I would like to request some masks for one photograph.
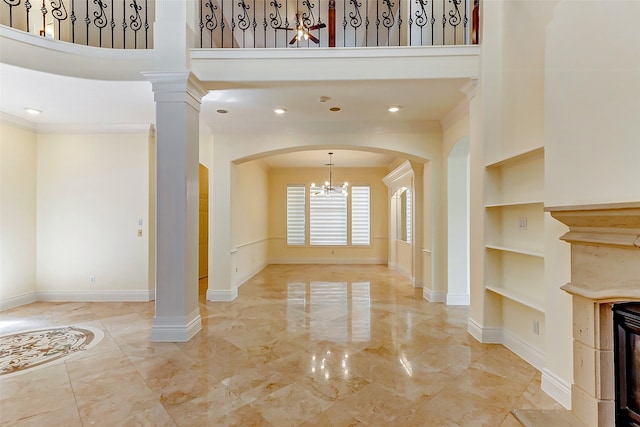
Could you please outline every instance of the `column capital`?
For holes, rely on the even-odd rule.
[[[147,80],[151,82],[154,94],[154,100],[157,102],[187,102],[199,111],[201,100],[208,92],[202,85],[202,83],[188,70],[184,71],[170,71],[166,72],[160,71],[142,72],[142,74]]]

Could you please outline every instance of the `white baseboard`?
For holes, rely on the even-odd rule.
[[[571,410],[571,385],[551,371],[546,368],[542,369],[541,385],[541,389],[555,400],[565,407],[567,409]]]
[[[468,318],[467,327],[467,332],[477,340],[477,341],[482,342],[482,326],[470,317]]]
[[[188,341],[202,329],[201,318],[198,308],[185,317],[155,316],[151,331],[151,342],[184,342]]]
[[[449,305],[467,306],[470,305],[470,295],[468,294],[454,294],[448,293],[446,297],[446,304]]]
[[[326,258],[311,258],[307,259],[289,258],[276,258],[267,260],[267,264],[321,264],[325,265],[330,264],[349,264],[358,265],[363,264],[367,265],[376,264],[387,264],[387,258],[350,258],[328,257]]]
[[[1,300],[0,301],[0,311],[4,311],[24,305],[36,302],[37,300],[37,296],[36,292],[31,292],[29,293]]]
[[[238,294],[237,288],[230,290],[222,290],[208,289],[206,295],[207,301],[220,302],[229,302],[234,300],[237,298]]]
[[[502,329],[494,327],[484,327],[477,322],[469,317],[468,322],[467,332],[471,335],[478,341],[482,343],[489,344],[502,344],[503,340]]]
[[[236,287],[239,287],[255,275],[264,269],[264,268],[269,264],[265,263],[261,265],[260,265],[236,279]]]
[[[414,288],[423,288],[423,284],[424,285],[422,280],[418,278],[414,277],[413,279],[413,283],[412,283]]]
[[[480,342],[485,343],[501,344],[520,357],[538,370],[542,372],[542,389],[553,398],[568,409],[570,409],[571,394],[570,389],[570,385],[545,368],[545,355],[542,351],[521,339],[509,331],[502,328],[488,328],[484,327],[474,320],[469,318],[467,332]]]
[[[545,365],[545,354],[539,349],[524,341],[507,330],[503,329],[502,332],[502,344],[541,372]]]
[[[84,291],[40,291],[36,292],[36,300],[48,302],[141,302],[150,301],[155,299],[155,290],[86,290]]]
[[[428,301],[434,303],[444,303],[446,300],[446,292],[440,291],[431,291],[433,290],[427,288],[423,288],[423,298]]]

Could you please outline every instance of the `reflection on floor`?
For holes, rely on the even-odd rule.
[[[405,278],[383,266],[279,266],[269,266],[241,287],[236,301],[227,303],[200,302],[204,329],[188,343],[150,343],[149,337],[154,311],[154,303],[37,303],[0,313],[0,334],[59,325],[83,324],[104,330],[104,338],[99,344],[64,363],[0,380],[0,422],[4,425],[33,425],[268,426],[346,426],[357,425],[402,426],[520,426],[510,413],[510,409],[562,409],[540,390],[540,373],[500,345],[482,345],[466,333],[468,309],[425,302],[420,289],[413,289]]]

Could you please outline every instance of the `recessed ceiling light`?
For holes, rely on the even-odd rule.
[[[220,109],[216,110],[217,113],[222,114],[227,114],[228,112],[228,110],[224,109]]]
[[[42,111],[34,108],[28,107],[24,109],[26,110],[25,111],[30,114],[34,115],[38,115],[42,113]]]
[[[400,109],[400,107],[396,106],[392,106],[388,108],[388,111],[394,113],[399,111]]]
[[[341,110],[341,108],[339,107],[331,107],[329,110],[333,112],[337,112]]]
[[[286,109],[281,108],[278,108],[274,109],[274,112],[279,115],[285,114],[286,113]]]

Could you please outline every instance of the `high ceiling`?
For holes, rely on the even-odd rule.
[[[243,83],[241,87],[229,87],[211,92],[202,100],[201,125],[208,126],[214,133],[361,133],[381,133],[414,131],[427,121],[440,120],[465,97],[460,90],[466,79],[427,80],[307,82]],[[143,127],[155,122],[155,108],[151,83],[144,81],[129,82],[88,80],[57,75],[0,64],[0,112],[36,123],[43,130],[58,130],[137,126]],[[270,166],[321,166],[327,163],[327,149],[312,152],[283,154],[266,160]],[[337,166],[374,166],[387,165],[395,159],[390,156],[372,153],[349,153],[345,150],[334,158]],[[24,111],[27,106],[43,111],[39,116],[32,116]],[[392,114],[386,110],[393,105],[400,106],[400,111]],[[276,115],[273,110],[278,107],[288,110],[282,115]],[[331,112],[330,107],[338,107],[341,111]],[[217,110],[227,110],[224,115]],[[320,97],[328,98],[322,103]]]

